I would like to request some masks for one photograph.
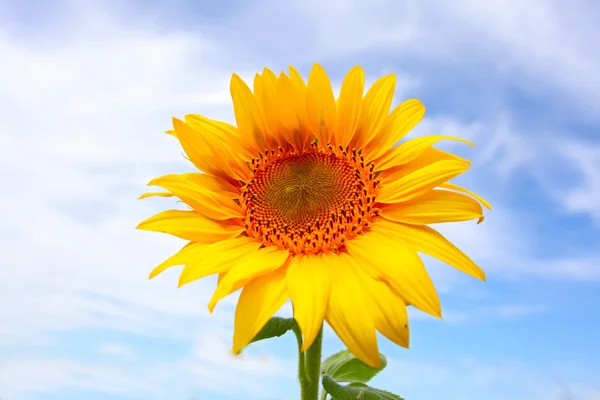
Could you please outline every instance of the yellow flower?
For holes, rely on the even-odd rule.
[[[427,254],[482,280],[485,272],[428,224],[483,219],[481,203],[490,208],[484,200],[464,188],[446,182],[469,169],[469,161],[432,147],[438,140],[463,140],[448,136],[428,136],[408,140],[393,148],[422,118],[426,109],[418,99],[404,101],[390,113],[396,78],[392,74],[377,80],[364,96],[364,70],[357,65],[345,77],[337,101],[324,69],[315,63],[306,84],[296,70],[290,67],[290,74],[276,75],[267,69],[255,76],[253,92],[235,73],[231,78],[231,91],[237,127],[197,115],[186,115],[185,122],[174,118],[171,134],[177,137],[190,160],[201,172],[163,176],[148,183],[168,191],[142,195],[176,196],[191,209],[164,211],[142,222],[137,228],[168,233],[190,242],[151,272],[152,278],[170,266],[183,265],[179,285],[218,273],[219,282],[208,307],[212,311],[218,300],[242,288],[235,314],[233,350],[237,355],[289,298],[292,302],[295,316],[303,334],[303,348],[309,348],[325,319],[354,355],[369,365],[379,365],[376,330],[395,343],[408,348],[409,338],[406,305],[410,304],[434,316],[441,316],[440,300],[417,252]]]

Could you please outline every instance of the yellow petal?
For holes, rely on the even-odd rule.
[[[425,114],[425,107],[418,99],[410,99],[397,106],[387,118],[381,130],[376,135],[372,136],[371,140],[367,145],[365,149],[365,156],[367,163],[379,157],[407,134],[412,129],[418,124]]]
[[[325,316],[327,322],[351,352],[359,359],[368,365],[375,367],[380,366],[380,360],[373,317],[367,294],[357,274],[357,267],[347,253],[340,253],[338,257],[331,258],[332,262],[327,265],[332,278],[332,284],[328,307]]]
[[[328,264],[332,262],[332,258],[337,256],[333,254],[320,255],[296,256],[291,258],[287,273],[287,287],[293,305],[294,317],[300,327],[303,334],[303,344],[302,351],[305,351],[312,344],[322,325],[329,298],[331,286],[331,278],[328,271]]]
[[[237,128],[227,123],[221,121],[213,120],[198,114],[189,114],[185,116],[185,122],[194,129],[201,131],[205,131],[207,133],[230,145],[236,145],[238,138]]]
[[[363,147],[381,128],[386,119],[393,99],[396,82],[396,77],[393,73],[379,79],[371,86],[364,98],[362,104],[362,109],[359,126],[354,139],[352,147],[359,149]]]
[[[269,69],[265,67],[263,70],[263,72],[262,76],[265,82],[268,82],[271,87],[272,85],[273,91],[274,89],[277,81],[277,77],[275,73]]]
[[[309,75],[308,82],[306,106],[307,112],[307,119],[309,127],[320,143],[324,145],[331,141],[336,119],[336,106],[333,92],[330,81],[324,69],[318,64],[315,63]]]
[[[239,197],[240,193],[239,187],[237,187],[225,180],[215,176],[199,173],[188,173],[186,175],[188,180],[192,181],[197,185],[207,189],[212,192],[219,193],[226,197],[230,199],[235,199]]]
[[[365,285],[365,289],[372,299],[373,305],[372,313],[374,318],[376,329],[392,342],[407,348],[409,347],[409,337],[408,316],[406,308],[406,304],[400,295],[392,290],[388,283],[383,281],[374,279],[365,273],[360,279]]]
[[[165,133],[171,135],[175,137],[177,137],[176,134],[175,130],[171,130],[173,129],[169,130],[166,130]]]
[[[335,131],[335,137],[336,145],[347,146],[353,138],[359,122],[360,118],[362,103],[362,97],[364,89],[364,71],[360,66],[356,66],[349,71],[342,83],[339,97],[337,101],[337,121]]]
[[[194,258],[194,256],[201,247],[207,246],[206,244],[194,243],[188,243],[178,252],[164,261],[152,270],[149,276],[149,280],[153,278],[165,270],[173,266],[183,265],[190,260]]]
[[[388,232],[393,232],[400,237],[406,242],[408,246],[415,251],[426,254],[433,257],[454,267],[459,270],[472,276],[485,281],[485,272],[478,267],[472,260],[438,232],[430,227],[409,225],[382,220],[378,224],[379,228]]]
[[[444,183],[440,185],[439,186],[439,187],[448,189],[467,194],[471,196],[477,200],[482,204],[488,209],[491,210],[491,206],[489,202],[480,196],[475,193],[460,186],[454,184],[448,183]]]
[[[169,191],[178,197],[184,202],[193,208],[199,213],[209,218],[223,220],[242,217],[242,210],[233,200],[217,192],[211,191],[197,184],[193,177],[190,179],[190,174],[170,174],[153,180],[147,185],[152,185],[161,187]]]
[[[242,226],[232,223],[225,223],[207,218],[193,211],[173,210],[167,210],[147,219],[138,225],[137,229],[167,233],[186,240],[201,243],[213,243],[222,240],[231,239],[236,237],[243,232],[244,228]]]
[[[345,246],[350,254],[364,270],[374,278],[386,281],[395,290],[402,296],[404,300],[425,312],[438,317],[441,316],[441,306],[434,286],[420,258],[415,251],[408,246],[400,234],[393,231],[384,230],[380,229],[380,222],[375,220],[370,231],[351,240],[346,241]]]
[[[219,300],[237,290],[253,279],[271,272],[283,266],[289,256],[289,251],[279,249],[273,246],[269,246],[249,254],[245,257],[239,260],[235,266],[229,270],[217,287],[209,303],[208,307],[211,313]]]
[[[294,67],[290,66],[288,66],[290,79],[297,93],[301,94],[305,93],[307,88],[306,84],[303,79],[299,73]]]
[[[276,90],[277,79],[273,72],[265,68],[262,75],[255,75],[254,86],[254,93],[264,120],[268,135],[267,140],[272,149],[278,146],[286,147],[287,141],[280,137],[281,124],[280,124],[277,111]]]
[[[423,225],[437,223],[464,221],[474,219],[479,219],[483,218],[481,205],[477,201],[470,197],[454,192],[443,190],[433,190],[424,194],[409,201],[383,206],[380,215],[384,218],[392,221],[418,225]]]
[[[231,80],[230,89],[233,102],[235,116],[238,128],[240,131],[240,139],[242,144],[246,147],[254,150],[255,154],[266,149],[265,132],[265,127],[255,98],[251,91],[245,83],[238,75],[233,74]]]
[[[381,203],[396,203],[410,200],[423,194],[434,188],[440,184],[449,180],[459,175],[470,167],[461,161],[451,160],[442,160],[431,164],[415,171],[411,172],[397,180],[383,184],[376,200]]]
[[[239,170],[230,164],[231,156],[231,150],[217,140],[214,136],[201,133],[193,129],[184,122],[176,118],[173,118],[173,124],[174,128],[177,133],[177,137],[190,160],[199,170],[223,178],[230,178],[239,179]]]
[[[192,258],[187,261],[180,275],[179,282],[180,287],[188,283],[210,275],[227,272],[241,259],[257,251],[262,244],[253,238],[245,236],[221,241],[200,247],[195,250]]]
[[[143,194],[138,198],[139,200],[155,196],[160,197],[173,197],[174,195],[173,193],[167,192],[149,192]]]
[[[307,86],[303,79],[297,70],[289,65],[290,79],[295,90],[297,97],[296,105],[298,109],[297,112],[302,130],[303,140],[304,141],[303,145],[307,146],[314,141],[314,136],[309,132],[307,112],[306,108]]]
[[[289,143],[293,145],[297,150],[301,150],[308,144],[309,140],[306,124],[305,103],[305,98],[303,94],[298,93],[291,80],[285,74],[281,73],[277,81],[276,94],[277,105],[279,112],[279,119],[282,125],[282,129],[281,133]]]
[[[185,120],[188,125],[201,134],[205,136],[209,136],[216,140],[220,146],[213,146],[220,149],[222,158],[224,159],[235,175],[233,178],[245,181],[250,177],[250,171],[242,157],[243,152],[239,142],[239,135],[234,127],[228,124],[218,121],[211,120],[202,116],[193,114],[185,115]]]
[[[381,172],[380,179],[384,185],[398,180],[411,173],[421,169],[439,161],[449,160],[459,162],[469,166],[471,165],[470,161],[450,153],[431,147],[424,151],[416,158],[408,163],[387,169]]]
[[[439,141],[444,140],[454,140],[469,144],[473,146],[471,142],[463,139],[451,136],[426,136],[409,140],[396,147],[389,150],[381,157],[376,160],[375,159],[376,171],[379,171],[407,163],[413,160],[423,153],[426,150]]]
[[[273,272],[262,276],[249,282],[243,289],[240,295],[235,312],[233,344],[233,353],[238,354],[256,335],[264,326],[273,315],[281,308],[288,298],[286,287],[286,273],[285,268],[281,268]]]

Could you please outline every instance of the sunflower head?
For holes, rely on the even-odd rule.
[[[186,210],[168,210],[143,221],[137,228],[168,233],[188,241],[187,246],[152,270],[151,278],[171,266],[183,265],[180,285],[218,273],[218,286],[209,304],[210,311],[222,297],[242,288],[236,311],[233,350],[237,354],[287,300],[291,299],[295,318],[303,332],[303,348],[310,346],[325,319],[351,351],[368,365],[379,365],[376,330],[398,345],[409,347],[407,303],[433,315],[441,317],[441,307],[433,285],[417,252],[431,255],[472,276],[484,279],[484,271],[428,224],[483,219],[481,203],[489,208],[487,202],[468,190],[447,182],[470,168],[470,161],[431,147],[440,140],[464,140],[447,136],[425,136],[398,143],[423,117],[425,109],[419,100],[407,100],[390,111],[396,78],[391,74],[376,81],[364,95],[364,72],[358,65],[345,76],[337,100],[325,71],[316,63],[306,83],[295,69],[277,76],[268,69],[255,76],[253,91],[234,73],[230,84],[237,127],[198,115],[187,115],[184,121],[175,118],[170,133],[178,139],[189,159],[201,172],[164,176],[149,182],[166,190],[141,196],[175,196],[190,207]]]
[[[364,232],[369,226],[369,222],[378,210],[374,205],[379,182],[375,180],[373,163],[366,167],[362,155],[354,148],[350,153],[343,148],[336,149],[330,144],[324,149],[316,149],[320,146],[314,141],[308,149],[286,152],[280,147],[269,152],[262,160],[252,159],[254,178],[242,187],[241,206],[247,210],[244,221],[247,234],[258,239],[266,246],[276,246],[287,249],[294,255],[311,254],[315,255],[325,251],[340,251],[344,246],[344,242]]]

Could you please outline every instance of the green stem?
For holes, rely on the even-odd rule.
[[[301,387],[302,391],[301,400],[318,400],[320,381],[321,358],[322,344],[322,326],[312,345],[305,351],[304,366],[304,372],[306,383],[304,387]]]
[[[307,385],[305,369],[305,357],[304,352],[301,351],[302,345],[303,343],[301,331],[298,325],[296,323],[292,329],[295,335],[297,340],[299,360],[298,361],[298,377],[300,384],[301,389],[301,393],[303,393],[307,390],[305,388]]]

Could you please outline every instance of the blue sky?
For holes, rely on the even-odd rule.
[[[138,221],[173,204],[170,200],[136,201],[151,177],[191,170],[175,140],[163,134],[173,116],[196,113],[232,122],[228,82],[233,71],[248,79],[265,66],[278,70],[294,64],[305,77],[314,61],[324,65],[337,88],[348,68],[361,63],[370,82],[385,73],[398,73],[396,103],[415,96],[427,105],[427,116],[411,135],[450,134],[473,140],[478,147],[448,146],[473,161],[473,168],[457,181],[484,195],[495,206],[484,222],[442,226],[441,230],[487,270],[488,283],[476,281],[430,259],[425,260],[442,298],[445,319],[439,320],[411,311],[411,350],[404,350],[381,339],[381,350],[389,357],[389,366],[372,384],[415,400],[595,400],[600,399],[600,317],[596,309],[600,306],[600,52],[600,7],[592,1],[572,1],[568,7],[557,1],[458,0],[453,2],[376,0],[371,3],[339,0],[270,1],[128,2],[91,0],[86,2],[0,1],[0,177],[2,183],[0,237],[0,398],[4,400],[143,400],[236,399],[243,395],[258,399],[293,399],[299,396],[295,381],[295,342],[291,336],[252,346],[238,359],[229,354],[235,296],[226,299],[211,316],[205,307],[216,282],[210,278],[177,290],[175,269],[147,282],[150,269],[182,245],[177,239],[133,230]],[[324,352],[329,355],[343,346],[330,330],[326,330]],[[280,314],[290,315],[289,305]]]

